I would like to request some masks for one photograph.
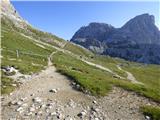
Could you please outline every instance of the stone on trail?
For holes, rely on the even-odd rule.
[[[84,110],[77,115],[77,116],[81,118],[86,117],[84,116],[88,113]]]
[[[151,120],[151,117],[146,115],[145,118],[145,120]]]
[[[18,120],[15,118],[9,118],[9,120]]]
[[[73,118],[71,118],[68,114],[68,116],[63,119],[65,120],[73,120]]]
[[[58,120],[59,119],[63,119],[64,118],[63,114],[59,113],[57,115]]]
[[[27,97],[23,97],[25,98],[22,98],[19,100],[23,101],[27,100]]]
[[[10,102],[9,103],[9,104],[14,105],[18,104],[17,103],[15,100]]]
[[[49,92],[56,93],[57,93],[57,89],[53,89],[49,90]]]
[[[43,101],[38,97],[32,99],[33,101],[33,102],[37,103],[41,103]]]
[[[46,106],[47,105],[43,104],[39,107],[41,108],[45,108]]]
[[[35,110],[35,108],[34,107],[30,107],[29,110],[30,112],[34,112]]]
[[[50,113],[51,116],[56,116],[58,114],[55,112]]]
[[[92,106],[91,110],[97,112],[101,111],[100,110],[100,109],[93,107]]]
[[[101,120],[98,118],[94,118],[94,120]]]
[[[27,107],[28,105],[29,104],[25,103],[21,105],[23,107]]]
[[[18,112],[22,112],[24,110],[22,109],[24,108],[20,107],[15,110]]]
[[[93,103],[96,104],[97,104],[97,101],[94,100]]]
[[[34,94],[30,94],[30,96],[34,96]]]
[[[22,105],[24,103],[22,101],[18,101],[17,103],[16,101],[16,105]]]

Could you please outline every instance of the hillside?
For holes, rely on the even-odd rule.
[[[8,0],[3,3],[3,7],[10,6],[11,10],[6,14],[6,10],[2,11],[1,26],[1,45],[2,43],[1,52],[1,71],[2,75],[1,91],[3,95],[1,96],[2,102],[2,118],[7,119],[13,118],[22,119],[34,119],[50,117],[57,119],[67,119],[67,114],[74,119],[81,119],[81,117],[87,119],[111,119],[124,118],[129,119],[133,118],[138,119],[145,119],[141,112],[139,112],[139,108],[145,106],[146,104],[150,104],[149,109],[148,107],[144,107],[145,114],[151,118],[157,117],[159,113],[155,111],[160,109],[154,106],[159,106],[160,96],[159,89],[160,77],[159,73],[160,71],[160,65],[148,65],[122,60],[124,59],[114,58],[107,56],[97,55],[90,51],[69,41],[66,41],[54,35],[38,30],[33,27],[20,17],[18,13],[13,12],[15,10]],[[75,109],[73,114],[68,111]],[[42,116],[39,112],[43,112]],[[79,112],[80,116],[76,116]],[[14,70],[10,71],[12,67]],[[153,107],[149,112],[151,106]],[[13,15],[15,19],[13,20]],[[5,70],[9,69],[9,71]]]

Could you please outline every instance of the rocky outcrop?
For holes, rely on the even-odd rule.
[[[118,57],[133,61],[148,63],[160,64],[160,53],[158,52],[160,49],[160,32],[156,26],[155,25],[154,15],[144,14],[141,15],[137,16],[129,21],[123,26],[120,28],[115,28],[110,25],[105,24],[101,23],[92,23],[85,27],[80,28],[75,34],[72,38],[71,41],[81,45],[97,53],[109,55],[113,57]]]
[[[16,27],[23,28],[23,29],[27,27],[28,24],[29,26],[29,23],[22,18],[13,6],[9,0],[2,0],[1,3],[1,16],[2,14],[1,18],[5,19],[4,20],[8,19],[12,21],[15,25]]]

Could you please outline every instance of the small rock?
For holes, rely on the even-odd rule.
[[[11,105],[16,105],[18,103],[16,101],[12,101],[7,104]]]
[[[32,115],[32,112],[29,112],[25,114],[25,116],[29,116]]]
[[[76,86],[77,89],[80,89],[80,85],[78,83]]]
[[[92,107],[91,109],[92,111],[99,112],[100,110],[100,109]]]
[[[77,84],[74,82],[70,83],[74,86]]]
[[[146,115],[145,118],[147,120],[151,120],[151,117]]]
[[[73,120],[69,115],[68,116],[63,119],[65,120]]]
[[[38,113],[38,115],[42,115],[43,112],[42,111],[38,111],[37,115]]]
[[[9,118],[9,120],[18,120],[15,118]]]
[[[23,101],[27,100],[27,97],[23,97],[25,98],[22,98],[19,100]]]
[[[121,109],[121,106],[118,106],[118,109]]]
[[[29,104],[25,103],[21,105],[23,107],[27,107],[28,105]]]
[[[39,113],[35,113],[36,117],[38,114]]]
[[[43,104],[39,107],[41,108],[45,108],[46,106],[47,105]]]
[[[58,114],[55,112],[50,113],[51,116],[56,116]]]
[[[56,93],[57,93],[57,89],[53,89],[49,90],[49,92]]]
[[[94,118],[94,120],[101,120],[98,118]]]
[[[10,96],[14,94],[12,93],[9,94]]]
[[[30,96],[34,96],[34,94],[30,94]]]
[[[35,108],[34,107],[30,107],[29,110],[30,112],[34,112],[35,110]]]
[[[16,105],[22,105],[24,103],[22,101],[18,101],[17,103],[16,101]]]
[[[23,111],[23,109],[24,108],[20,107],[15,110],[18,112]]]
[[[59,113],[58,112],[57,118],[59,119],[63,119],[63,114]]]
[[[86,111],[81,111],[83,112],[80,112],[77,116],[81,118],[82,118],[86,115]]]
[[[96,104],[97,104],[97,101],[94,100],[93,103]]]
[[[34,101],[32,102],[39,103],[43,101],[38,97],[31,99]]]
[[[10,84],[14,87],[18,86],[15,84],[14,84]]]
[[[49,109],[44,110],[48,113],[49,113]]]

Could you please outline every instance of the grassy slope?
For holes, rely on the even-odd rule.
[[[58,69],[60,69],[61,72],[66,74],[67,75],[72,77],[80,84],[84,87],[92,91],[92,93],[97,94],[101,93],[101,95],[105,95],[111,87],[113,85],[119,86],[124,88],[128,90],[132,90],[135,91],[140,94],[158,101],[160,100],[160,97],[159,92],[156,92],[160,89],[158,87],[152,88],[152,89],[150,88],[146,85],[133,84],[129,82],[127,81],[129,80],[124,80],[114,79],[111,74],[108,73],[94,68],[68,55],[64,55],[64,53],[61,53],[61,56],[60,54],[56,54],[53,61],[56,65]],[[94,87],[98,87],[99,85],[99,89],[98,93],[93,87],[92,89],[93,85]],[[154,77],[156,78],[159,74],[156,72]],[[157,87],[157,84],[156,82],[152,84],[155,85],[155,83]],[[150,75],[153,73],[150,70],[151,74],[147,74]],[[141,76],[143,76],[143,74],[138,74]],[[121,62],[121,60],[117,60],[119,61],[120,64]],[[86,71],[84,72],[79,72],[81,71]],[[112,62],[113,66],[114,65],[113,63],[115,62]],[[143,82],[147,84],[147,83],[143,81]],[[108,60],[111,61],[111,59]],[[105,60],[106,62],[108,61],[106,60]],[[117,64],[116,62],[115,66]],[[85,80],[86,78],[86,81],[83,81]],[[89,77],[87,76],[90,75]],[[94,59],[93,57],[92,59]],[[97,61],[96,59],[95,61]],[[82,80],[83,78],[84,80]],[[91,69],[88,69],[89,68]],[[75,70],[72,70],[73,69]]]
[[[8,21],[3,21],[2,19],[2,24],[1,28],[2,32],[1,34],[2,38],[1,39],[1,43],[2,47],[1,54],[3,56],[1,60],[1,66],[15,66],[20,72],[25,74],[29,74],[41,71],[47,64],[48,60],[47,58],[55,49],[52,48],[44,45],[42,46],[46,48],[45,49],[37,45],[37,43],[36,43],[30,39],[27,38],[23,36],[18,32],[14,28],[12,23]],[[2,94],[8,93],[15,89],[14,88],[11,84],[15,83],[12,79],[8,78],[5,74],[2,74],[1,80],[2,80],[1,86]],[[17,58],[16,54],[16,50],[19,50],[19,57]]]
[[[110,79],[113,79],[111,75],[108,73],[98,69],[92,66],[88,65],[85,63],[79,60],[78,60],[71,56],[70,55],[59,52],[53,56],[53,62],[57,68],[59,72],[60,72],[72,78],[78,83],[86,89],[90,91],[95,95],[105,95],[111,88],[110,82],[109,84]]]
[[[68,43],[64,46],[64,49],[71,51],[72,53],[86,57],[89,57],[95,55],[90,51],[74,44],[70,42],[66,42]]]
[[[160,66],[158,65],[147,65],[136,63],[131,63],[130,61],[130,63],[126,65],[124,63],[123,69],[124,69],[132,73],[136,78],[138,80],[143,83],[144,83],[147,92],[145,92],[146,96],[150,96],[159,100],[160,100],[160,86],[159,88],[160,84]]]
[[[117,60],[108,56],[98,55],[94,55],[94,57],[89,59],[89,61],[93,62],[94,63],[99,64],[110,69],[114,72],[121,76],[126,77],[127,76],[125,72],[118,69],[117,68],[116,64],[117,65],[122,62],[119,60]]]

